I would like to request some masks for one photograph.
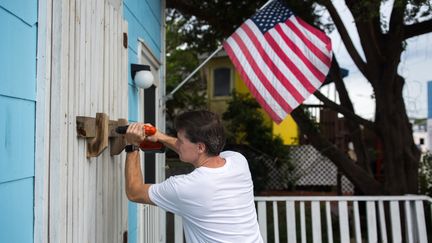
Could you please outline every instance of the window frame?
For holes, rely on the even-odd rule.
[[[212,87],[211,86],[212,94],[212,98],[215,99],[226,99],[231,97],[232,96],[233,84],[233,70],[231,67],[224,65],[220,66],[217,66],[211,69],[211,73]],[[215,72],[220,69],[228,69],[229,71],[229,90],[228,95],[220,95],[216,96],[215,93],[215,82],[216,84],[215,76]]]

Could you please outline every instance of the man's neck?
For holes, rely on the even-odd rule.
[[[197,168],[202,167],[214,168],[218,168],[224,166],[226,162],[225,163],[225,159],[224,159],[219,156],[207,156],[202,159],[200,159],[195,167]]]

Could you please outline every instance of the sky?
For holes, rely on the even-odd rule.
[[[398,70],[399,74],[405,78],[406,83],[403,91],[406,107],[409,117],[416,118],[423,118],[427,117],[427,81],[432,81],[432,34],[427,34],[408,39],[406,51],[402,55],[400,64]],[[344,79],[356,113],[366,119],[373,119],[375,110],[375,101],[371,97],[373,93],[372,89],[370,85],[358,70],[352,61],[343,44],[336,30],[329,35],[332,40],[333,51],[341,67],[349,70],[349,75]],[[345,25],[360,54],[364,57],[361,48],[355,28],[353,24],[353,19],[348,10],[341,0],[333,0],[338,11],[341,15]],[[321,92],[333,100],[338,101],[333,84],[325,87],[321,88]],[[389,7],[383,6],[383,15],[385,19],[389,14]],[[304,102],[307,103],[317,103],[317,98],[311,97]],[[393,2],[388,0],[387,5]]]

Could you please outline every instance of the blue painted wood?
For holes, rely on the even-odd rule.
[[[128,112],[129,116],[128,119],[133,121],[137,121],[138,119],[138,114],[137,110],[139,99],[139,88],[137,88],[134,84],[134,82],[131,75],[129,75],[128,76],[128,105],[129,103]],[[129,48],[128,55],[128,59],[129,63],[128,68],[128,73],[130,74],[130,64],[133,63],[138,63],[137,58],[138,60],[137,53]]]
[[[138,120],[138,112],[137,107],[139,95],[138,89],[134,86],[129,84],[128,87],[128,105],[129,103],[128,112],[129,120],[136,121]]]
[[[162,22],[163,15],[162,17],[161,13],[162,1],[158,0],[124,0],[124,3],[128,8],[136,17],[137,15],[137,19],[142,21],[143,20],[148,22],[149,18],[154,18],[156,22],[157,20],[159,27]],[[141,23],[145,23],[147,22],[143,22]],[[151,15],[153,16],[148,16]]]
[[[136,243],[137,241],[137,217],[138,211],[137,204],[132,202],[129,202],[128,205],[128,242],[131,243]]]
[[[130,64],[132,63],[137,64],[138,62],[138,58],[137,51],[130,48],[128,48],[128,60],[129,64]],[[128,84],[133,85],[134,85],[134,82],[132,78],[130,70],[130,66],[131,65],[128,65]]]
[[[34,200],[33,195],[33,189],[34,185],[33,178],[24,179],[6,183],[0,183],[0,242],[10,243],[33,242],[33,204]]]
[[[160,0],[146,0],[147,3],[150,7],[152,11],[160,23],[161,22],[162,22],[161,10],[162,5]]]
[[[432,117],[432,80],[430,82],[429,80],[427,84],[428,100],[428,118],[431,119]]]
[[[0,7],[0,29],[3,33],[0,39],[0,74],[0,95],[2,94],[8,96],[23,98],[24,99],[35,100],[36,92],[36,87],[35,83],[36,77],[36,39],[37,29],[36,25],[29,26],[23,22],[11,13]],[[14,1],[6,1],[9,2],[16,2]]]
[[[13,180],[34,176],[34,163],[35,125],[35,102],[31,101],[2,96],[0,94],[0,183]],[[0,197],[4,199],[3,195],[0,194]]]
[[[130,5],[125,3],[124,8],[124,14],[125,18],[128,22],[129,48],[132,48],[136,53],[138,44],[137,40],[140,38],[144,40],[147,44],[155,56],[160,60],[161,46],[161,29],[160,14],[157,16],[155,16],[150,8],[145,1],[128,0]]]
[[[37,22],[37,0],[22,0],[18,1],[12,0],[0,0],[0,8],[3,8],[13,14],[18,18],[20,19],[29,25],[32,26]]]
[[[139,91],[139,89],[135,86],[133,81],[131,75],[128,75],[128,117],[129,123],[138,121]],[[128,242],[133,243],[137,243],[137,216],[138,212],[137,205],[134,203],[129,201],[128,204]],[[128,68],[128,73],[130,74],[130,63],[137,63],[137,55],[136,51],[129,49],[128,54],[129,63]],[[129,27],[130,29],[130,24]],[[130,43],[130,38],[129,41]]]
[[[163,16],[161,14],[161,0],[124,0],[124,17],[128,23],[128,53],[129,63],[137,63],[137,56],[138,38],[141,38],[146,44],[155,57],[161,60],[161,49],[162,45],[161,40],[161,25]],[[142,107],[139,103],[139,91],[135,86],[132,79],[129,74],[128,81],[128,118],[131,123],[139,120],[138,107]],[[137,204],[129,202],[128,207],[128,242],[134,243],[137,242]]]

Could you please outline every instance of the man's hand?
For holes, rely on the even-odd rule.
[[[163,133],[156,129],[156,133],[150,136],[146,136],[144,126],[147,125],[153,125],[146,123],[148,124],[140,123],[133,123],[131,124],[130,124],[126,132],[125,137],[128,144],[132,144],[137,145],[139,146],[142,141],[147,140],[153,142],[160,142],[162,143],[169,148],[176,152],[177,152],[176,144],[177,138],[169,136]]]
[[[145,124],[143,123],[133,123],[131,124],[130,124],[126,132],[125,137],[127,141],[128,144],[131,144],[138,145],[138,147],[140,143],[146,139],[146,137],[144,128]]]

